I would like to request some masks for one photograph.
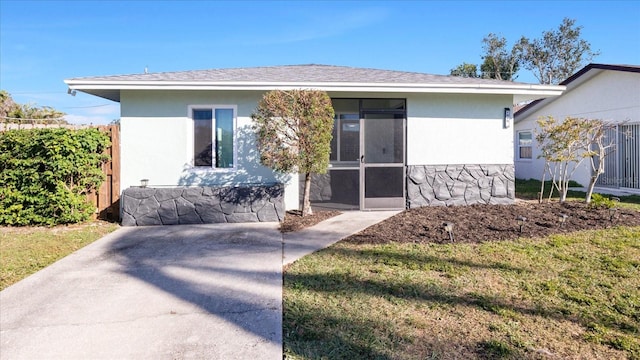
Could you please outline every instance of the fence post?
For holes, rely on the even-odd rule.
[[[94,218],[110,221],[118,222],[120,219],[120,208],[119,204],[120,192],[120,157],[119,134],[119,125],[110,125],[106,126],[97,126],[99,130],[108,134],[112,145],[104,151],[110,156],[110,160],[102,165],[102,170],[105,176],[105,180],[97,191],[93,191],[87,195],[89,201],[95,206],[97,210]]]

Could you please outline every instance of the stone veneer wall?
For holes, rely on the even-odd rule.
[[[310,195],[310,201],[324,201],[331,200],[332,196],[331,183],[331,172],[327,170],[327,173],[323,174],[311,174]],[[301,174],[299,184],[299,194],[301,194],[301,199],[304,192],[304,185],[305,183],[304,174]]]
[[[513,204],[515,197],[515,171],[513,165],[443,165],[439,166],[427,165],[413,165],[407,167],[407,208],[414,208],[424,206],[440,206],[486,204]]]
[[[283,220],[285,212],[284,207],[284,187],[280,184],[272,185],[250,185],[238,187],[195,187],[173,188],[146,188],[134,187],[124,190],[121,200],[122,212],[122,225],[126,226],[219,223],[260,222],[275,222]]]

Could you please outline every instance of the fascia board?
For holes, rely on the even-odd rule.
[[[514,118],[514,123],[517,123],[528,117],[535,112],[540,110],[559,99],[560,98],[556,96],[546,98],[534,105],[517,113]],[[565,87],[565,91],[561,94],[565,95],[572,91],[584,83],[603,71],[599,69],[591,69],[591,70],[574,79],[566,85],[561,85]]]
[[[124,82],[77,80],[64,80],[71,89],[82,90],[233,90],[256,90],[260,91],[277,90],[287,90],[303,88],[312,88],[327,91],[358,92],[387,92],[410,93],[470,93],[493,94],[517,94],[539,96],[558,96],[565,90],[565,86],[555,85],[539,85],[521,84],[505,85],[483,84],[424,84],[338,83],[290,83],[222,82],[177,82],[157,81],[153,82],[129,81]]]

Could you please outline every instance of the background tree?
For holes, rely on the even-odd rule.
[[[524,36],[520,42],[522,49],[522,66],[531,71],[541,84],[558,84],[569,77],[592,60],[599,52],[592,52],[590,43],[580,37],[582,26],[575,26],[575,19],[564,18],[561,24],[557,30],[545,31],[540,39],[529,40]]]
[[[483,40],[483,52],[484,50],[483,62],[480,67],[482,78],[504,80],[511,81],[518,77],[515,75],[519,68],[522,50],[522,47],[520,43],[514,45],[511,50],[507,50],[507,42],[505,38],[492,33],[489,33]]]
[[[492,33],[490,33],[482,40],[484,56],[482,56],[483,62],[480,66],[480,74],[477,65],[465,62],[450,71],[450,75],[463,77],[493,79],[512,81],[517,77],[516,74],[520,67],[520,62],[522,51],[520,43],[514,45],[511,49],[507,49],[507,42],[505,38]]]
[[[4,90],[0,90],[0,117],[3,121],[11,115],[14,112],[18,105],[14,101],[11,96],[8,92]]]
[[[466,63],[459,65],[455,68],[450,70],[450,75],[455,76],[467,78],[477,78],[481,76],[478,74],[477,65],[468,63],[464,62]]]
[[[309,195],[310,189],[311,173],[325,174],[328,168],[334,116],[334,111],[329,97],[324,91],[314,90],[276,90],[266,93],[258,104],[256,111],[251,115],[257,136],[257,142],[261,163],[279,172],[298,172],[304,174],[305,180],[302,209],[302,216],[312,214]]]
[[[32,123],[49,124],[53,123],[58,124],[69,124],[64,118],[65,113],[59,111],[51,107],[45,106],[39,107],[32,104],[19,104],[15,102],[7,91],[0,90],[0,121],[7,123]]]
[[[480,64],[480,74],[477,73],[477,66],[466,62],[451,70],[450,75],[466,77],[480,77],[490,79],[508,80],[512,81],[517,78],[516,74],[522,68],[531,71],[541,84],[558,84],[589,63],[599,52],[592,52],[590,43],[580,37],[582,27],[575,26],[575,20],[565,18],[557,30],[545,31],[540,39],[530,39],[523,37],[509,49],[505,38],[492,33],[488,34],[482,41],[483,47],[482,64]]]

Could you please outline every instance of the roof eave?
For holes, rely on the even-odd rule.
[[[418,84],[408,83],[364,83],[330,82],[294,82],[290,83],[274,82],[210,82],[196,81],[192,82],[176,81],[108,81],[73,79],[64,81],[71,89],[94,94],[106,91],[137,90],[206,90],[251,91],[287,90],[303,88],[312,88],[327,91],[354,92],[384,92],[407,93],[462,93],[519,95],[543,97],[552,96],[558,96],[565,90],[565,86],[555,85],[511,84],[478,84],[468,83],[458,84],[422,83]]]

